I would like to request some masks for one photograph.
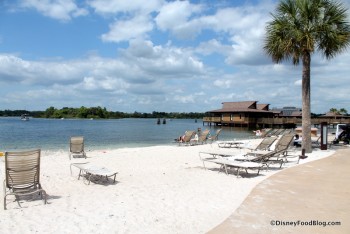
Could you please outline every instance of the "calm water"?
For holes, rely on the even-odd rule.
[[[200,128],[204,129],[208,127],[213,135],[218,128],[213,126],[203,126],[201,119],[196,122],[192,119],[181,119],[167,120],[166,124],[156,125],[157,119],[129,119],[107,120],[98,120],[66,119],[62,120],[58,119],[35,119],[31,118],[30,121],[22,121],[18,118],[0,118],[0,151],[19,149],[38,148],[45,150],[49,150],[68,149],[70,136],[84,136],[87,150],[106,149],[112,149],[130,147],[150,146],[161,145],[174,145],[174,139],[181,135],[187,130],[196,130]],[[252,136],[252,132],[242,128],[236,128],[224,127],[219,137],[219,140],[228,140],[244,138]]]

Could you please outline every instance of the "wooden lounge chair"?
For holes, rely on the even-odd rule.
[[[40,161],[41,149],[36,150],[16,152],[5,152],[5,169],[4,192],[4,208],[6,211],[6,200],[7,196],[12,195],[16,196],[16,200],[18,200],[20,196],[32,195],[37,194],[41,196],[41,199],[44,199],[44,204],[46,204],[46,192],[42,188],[40,182]]]
[[[84,150],[84,137],[80,136],[75,136],[70,138],[70,142],[69,157],[71,160],[71,157],[80,156],[86,158],[86,154]]]
[[[241,148],[246,144],[242,141],[221,141],[223,142],[218,142],[218,147],[223,148]]]
[[[232,153],[222,152],[216,151],[218,152],[199,152],[199,156],[202,161],[204,166],[204,161],[214,162],[216,159],[225,158],[228,160],[234,161],[232,160],[243,162],[252,162],[263,163],[268,166],[272,163],[279,163],[281,168],[283,163],[284,163],[285,158],[284,157],[280,157],[280,155],[284,155],[285,151],[286,153],[287,148],[283,149],[276,150],[278,149],[276,149],[272,151],[262,151],[261,150],[259,154],[252,153],[240,154],[239,155]],[[204,155],[208,155],[212,156],[212,158],[208,158],[203,156]]]
[[[97,178],[95,179],[100,180],[104,179],[108,182],[108,178],[113,177],[113,183],[115,183],[116,175],[119,172],[111,171],[105,167],[101,167],[94,165],[91,164],[87,162],[85,163],[73,163],[70,165],[71,175],[72,173],[72,166],[77,167],[79,170],[78,180],[82,177],[86,179],[87,179],[89,185],[93,178]]]
[[[268,166],[272,163],[279,163],[281,168],[284,162],[284,158],[281,158],[280,155],[284,155],[286,149],[276,150],[276,149],[272,151],[268,151],[266,154],[252,155],[246,155],[242,157],[235,157],[234,159],[238,161],[244,161],[255,162],[264,163]]]
[[[294,135],[292,134],[284,134],[286,135],[282,135],[277,142],[274,149],[276,151],[283,151],[283,153],[286,153],[289,147],[293,141],[294,139]],[[265,154],[267,153],[266,150],[257,150],[247,153],[249,155],[254,155]]]
[[[265,135],[268,136],[276,136],[276,133],[280,130],[278,129],[272,129]]]
[[[275,161],[280,162],[281,160],[281,167],[284,161],[285,162],[286,162],[288,158],[293,158],[298,157],[298,164],[299,162],[299,156],[295,155],[290,155],[288,150],[294,140],[294,135],[292,134],[285,134],[280,138],[275,147],[274,151],[278,152],[280,153],[273,156],[269,158],[270,161]]]
[[[215,134],[207,139],[210,140],[212,144],[214,141],[217,141],[220,134],[222,130],[223,129],[220,129],[216,130]]]
[[[269,150],[270,146],[274,143],[277,138],[277,137],[272,136],[270,137],[265,137],[255,149],[253,149],[254,151],[259,150]]]
[[[206,129],[207,130],[202,131],[199,137],[199,139],[198,143],[203,144],[205,144],[207,141],[208,137],[210,133],[210,130]]]
[[[197,132],[193,131],[186,131],[184,136],[182,140],[177,142],[180,144],[178,145],[190,145],[191,141],[191,140],[195,134]]]
[[[260,150],[268,150],[269,148],[277,138],[278,137],[273,136],[271,137],[264,137],[263,139],[255,149],[249,149],[253,151]],[[221,148],[244,148],[242,147],[246,144],[244,142],[240,141],[225,141],[218,143],[218,145]]]
[[[193,138],[190,140],[192,145],[195,144],[205,144],[207,142],[208,136],[210,132],[211,131],[207,129],[202,131],[201,132],[198,138],[198,140],[194,141],[193,142]]]
[[[320,147],[321,143],[321,136],[317,136],[319,137],[311,137],[311,141],[312,147]]]
[[[224,169],[226,174],[228,175],[228,169],[231,168],[236,168],[237,170],[237,178],[239,175],[241,170],[245,170],[248,175],[248,169],[251,170],[258,170],[257,175],[259,175],[260,170],[264,167],[268,167],[267,164],[258,162],[242,162],[234,160],[227,158],[218,158],[213,160],[207,161],[210,162],[215,163],[220,165],[220,167],[219,171],[221,171],[221,169]],[[203,165],[205,169],[206,169],[204,161],[203,160]]]

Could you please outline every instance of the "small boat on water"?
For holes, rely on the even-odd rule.
[[[27,114],[23,114],[22,116],[21,114],[21,120],[24,121],[29,121],[29,116]]]

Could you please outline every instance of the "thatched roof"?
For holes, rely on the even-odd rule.
[[[346,117],[344,115],[334,112],[328,112],[324,115],[320,116],[320,117],[329,118],[334,118],[339,117],[337,118]]]
[[[222,104],[222,108],[220,109],[209,111],[210,112],[227,112],[231,113],[236,112],[252,112],[269,113],[273,113],[268,110],[268,108],[269,104],[257,104],[257,101],[244,101],[240,102],[223,102]]]
[[[257,104],[257,109],[262,110],[270,111],[269,110],[269,104]]]
[[[298,111],[293,111],[290,116],[297,117],[303,116],[302,115],[302,111],[296,110]]]

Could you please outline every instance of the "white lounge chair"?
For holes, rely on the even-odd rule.
[[[97,177],[100,180],[104,178],[105,178],[107,182],[109,177],[113,177],[113,183],[115,183],[116,175],[119,172],[111,171],[104,167],[102,167],[90,164],[91,163],[85,162],[87,163],[73,163],[70,165],[71,175],[72,173],[72,166],[77,167],[79,170],[78,181],[80,178],[81,177],[86,178],[88,182],[89,185],[93,177]]]

